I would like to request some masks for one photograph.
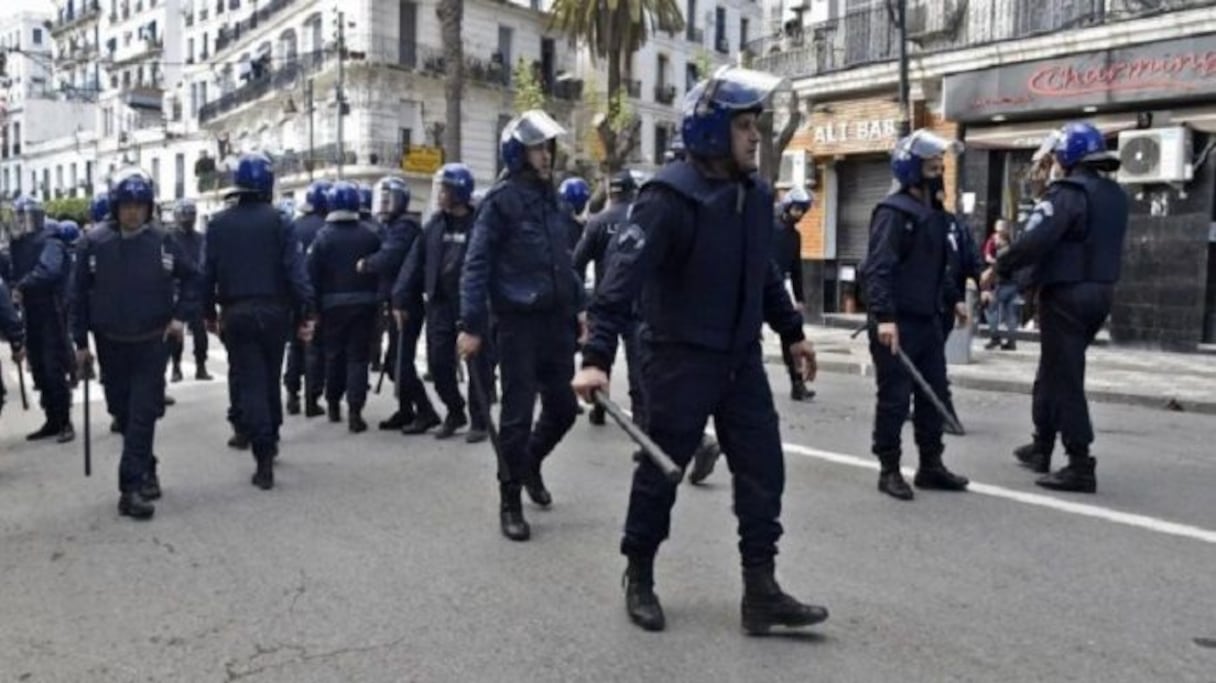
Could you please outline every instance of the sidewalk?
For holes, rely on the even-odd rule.
[[[1216,414],[1216,356],[1208,354],[1188,354],[1137,350],[1106,346],[1092,346],[1087,355],[1087,393],[1090,400],[1211,414]],[[972,363],[949,366],[949,377],[954,386],[984,390],[1030,394],[1039,356],[1039,344],[1020,340],[1016,351],[988,351],[983,349],[985,337],[972,340]],[[815,344],[820,371],[870,376],[873,372],[866,334],[850,339],[851,330],[821,326],[806,326],[807,337]],[[782,364],[778,338],[765,330],[765,361]]]

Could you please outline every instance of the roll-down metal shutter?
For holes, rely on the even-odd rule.
[[[889,162],[885,157],[849,159],[836,166],[838,199],[837,226],[837,257],[840,261],[857,263],[864,259],[867,251],[871,215],[877,203],[886,197],[892,187]]]

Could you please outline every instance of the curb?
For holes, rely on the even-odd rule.
[[[1186,412],[1216,416],[1216,401],[1184,399],[1128,393],[1111,390],[1086,390],[1087,398],[1094,402],[1129,405],[1173,412]],[[975,390],[1030,395],[1033,383],[1029,382],[977,377],[950,377],[951,385]],[[868,377],[873,374],[871,362],[824,360],[820,358],[817,368],[822,372]],[[783,366],[784,362],[780,354],[764,352],[764,362]]]

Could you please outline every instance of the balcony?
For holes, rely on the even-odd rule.
[[[690,23],[686,31],[686,39],[690,42],[697,44],[704,44],[704,33],[703,29],[695,28]]]
[[[119,67],[141,61],[149,57],[159,55],[163,52],[163,38],[158,37],[146,39],[142,41],[142,45],[137,46],[131,51],[120,57],[110,55],[112,67]]]
[[[1212,0],[1174,0],[1168,3],[1145,3],[1138,0],[989,0],[985,2],[967,2],[963,0],[938,0],[941,4],[931,12],[923,6],[910,7],[908,16],[910,53],[921,56],[1075,29],[1120,22],[1166,12],[1216,5]],[[813,24],[750,42],[747,47],[756,57],[751,67],[788,77],[812,77],[898,59],[898,36],[885,7],[880,6],[852,12],[840,18]]]
[[[724,37],[718,37],[715,41],[715,50],[721,54],[729,54],[730,49],[728,40]]]
[[[300,0],[273,0],[265,6],[258,9],[254,13],[242,20],[220,29],[216,36],[214,46],[214,53],[218,56],[226,49],[237,44],[261,25],[290,6],[296,3]]]
[[[635,99],[641,99],[642,83],[640,80],[626,80],[621,84],[629,97]]]
[[[447,74],[444,50],[440,47],[379,37],[374,37],[370,44],[369,59],[377,63],[398,66],[425,75],[443,79]],[[503,65],[503,61],[496,53],[487,58],[470,55],[471,50],[466,46],[464,55],[466,79],[478,83],[495,86],[508,86],[510,82],[510,71]]]
[[[328,143],[316,147],[312,150],[291,150],[278,154],[269,154],[277,177],[280,181],[290,176],[323,171],[337,166],[340,155],[336,143]],[[373,167],[386,172],[401,170],[404,148],[397,142],[371,141],[345,143],[341,156],[343,167]],[[196,182],[199,193],[227,190],[234,186],[234,173],[230,170],[215,169],[210,171],[196,172]]]
[[[332,61],[333,56],[323,52],[303,54],[298,58],[264,74],[214,101],[203,105],[199,108],[198,117],[200,123],[205,123],[246,104],[260,99],[269,93],[290,88],[298,79],[312,74],[320,70],[328,63]]]
[[[94,44],[77,42],[73,40],[64,48],[60,50],[56,61],[58,67],[66,67],[74,64],[91,61],[98,55],[98,47]]]
[[[583,95],[584,83],[583,79],[565,78],[560,77],[555,80],[551,95],[557,99],[575,102],[581,101]]]
[[[673,104],[676,94],[676,89],[675,85],[659,84],[655,86],[654,93],[655,101],[661,104],[668,105]]]
[[[72,29],[83,25],[88,22],[97,18],[101,15],[100,2],[96,0],[86,3],[84,7],[78,10],[72,7],[65,8],[61,10],[58,20],[51,26],[51,36],[57,36]]]

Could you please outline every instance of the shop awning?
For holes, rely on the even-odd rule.
[[[969,126],[966,130],[965,144],[968,148],[981,149],[1036,149],[1048,134],[1059,129],[1071,119],[1059,119],[993,126]],[[1123,130],[1135,129],[1136,123],[1136,114],[1117,114],[1086,118],[1107,136],[1113,137]],[[1214,109],[1212,123],[1216,126],[1216,109]]]

